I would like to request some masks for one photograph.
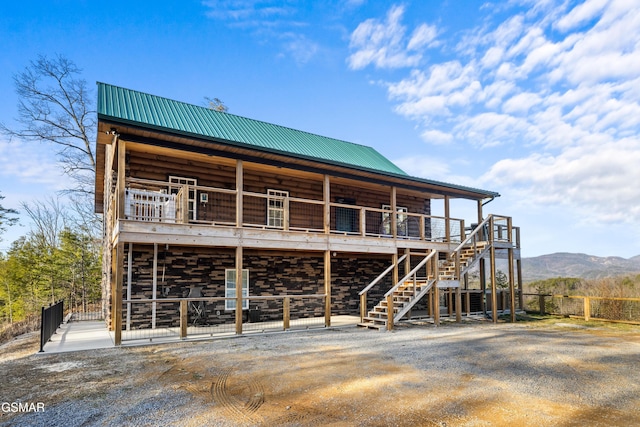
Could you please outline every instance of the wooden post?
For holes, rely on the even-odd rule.
[[[152,282],[152,299],[154,300],[152,303],[152,311],[151,328],[154,329],[156,328],[156,318],[157,304],[155,301],[157,298],[157,271],[158,249],[158,244],[154,243],[153,263]]]
[[[489,222],[489,239],[491,247],[490,248],[490,266],[491,280],[492,302],[492,317],[493,323],[497,323],[497,298],[496,275],[496,257],[494,241],[494,220],[492,216]]]
[[[127,294],[126,299],[131,301],[132,291],[132,260],[133,244],[129,242],[128,246],[127,267]],[[127,303],[126,322],[126,330],[130,330],[131,312],[132,307],[130,302]]]
[[[434,279],[436,280],[435,285],[433,289],[433,311],[434,325],[439,327],[440,321],[440,297],[438,283],[439,271],[438,264],[437,259],[438,261],[438,254],[436,251],[434,266],[433,270],[434,272]]]
[[[286,296],[285,295],[283,302],[283,329],[286,330],[290,329],[290,297]]]
[[[331,324],[331,251],[325,249],[324,254],[324,279],[325,301],[325,326],[330,328]]]
[[[243,227],[243,160],[237,160],[236,163],[236,227]]]
[[[180,338],[184,340],[187,336],[188,316],[188,302],[185,300],[181,300],[180,303]]]
[[[359,209],[359,219],[360,235],[364,237],[365,235],[366,237],[366,211],[364,207],[363,207]]]
[[[329,175],[324,175],[323,189],[324,209],[323,213],[324,227],[324,233],[329,235],[330,231],[330,212],[331,214],[330,205],[330,179]]]
[[[486,259],[482,257],[479,261],[480,286],[482,291],[481,302],[481,310],[485,316],[486,314]]]
[[[540,315],[544,315],[546,314],[545,307],[545,296],[541,294],[540,296],[539,294],[539,303]]]
[[[362,322],[364,321],[364,317],[366,317],[367,311],[367,292],[364,292],[360,297],[360,321]]]
[[[510,305],[510,319],[512,323],[516,322],[516,298],[515,291],[514,268],[514,250],[511,245],[508,250],[509,278]],[[509,239],[511,239],[512,231],[512,227],[511,218],[508,218],[508,223],[507,230],[509,234]]]
[[[391,225],[390,223],[391,230],[391,234],[393,238],[397,238],[397,211],[396,190],[395,186],[391,188]]]
[[[483,220],[483,207],[482,200],[478,200],[477,203],[477,218],[478,224],[481,224]]]
[[[591,314],[590,305],[590,297],[586,296],[584,298],[584,315],[585,321],[590,321]]]
[[[444,199],[444,204],[445,226],[445,238],[446,242],[450,242],[451,240],[450,229],[450,201],[449,196],[445,196]]]
[[[109,313],[110,314],[109,321],[109,331],[115,331],[115,314],[117,305],[116,292],[116,278],[118,273],[117,258],[117,246],[112,246],[110,242],[108,246],[111,246],[111,262],[110,281],[111,298],[110,305],[111,305]]]
[[[387,305],[387,330],[389,331],[393,330],[394,316],[393,301],[393,297],[394,296],[390,295],[386,297]]]
[[[117,204],[117,215],[116,219],[124,219],[125,205],[125,195],[126,165],[126,142],[120,139],[118,141],[118,158],[117,187],[118,191]],[[119,265],[119,269],[122,269],[122,265]]]
[[[519,293],[519,305],[520,309],[524,309],[523,292],[522,272],[521,259],[521,255],[519,255],[516,262],[517,276],[518,287]],[[516,248],[520,249],[520,229],[518,226],[516,229]]]
[[[392,255],[392,263],[394,267],[392,274],[392,278],[393,284],[392,282],[392,287],[396,285],[398,283],[399,279],[399,272],[398,257],[397,252]]]
[[[122,339],[122,314],[123,309],[122,305],[123,295],[122,296],[123,288],[123,275],[124,247],[124,243],[118,243],[116,247],[116,263],[115,298],[115,307],[114,314],[115,312],[114,327],[114,344],[117,346],[121,345]]]
[[[235,316],[236,334],[242,334],[242,319],[243,321],[242,303],[243,271],[243,250],[242,246],[237,246],[236,249],[235,261],[236,273],[236,307]]]
[[[456,317],[456,322],[459,323],[461,322],[462,310],[461,290],[461,286],[459,284],[459,286],[455,288],[455,295]]]
[[[283,230],[283,231],[287,231],[289,230],[290,214],[290,209],[289,196],[285,197],[283,201],[284,207]]]
[[[470,296],[471,294],[469,290],[467,288],[466,295],[466,300],[467,316],[470,316],[471,312],[470,308],[471,300]]]

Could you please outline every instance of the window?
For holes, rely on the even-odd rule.
[[[225,269],[225,298],[236,298],[236,269]],[[248,298],[249,294],[249,269],[242,269],[242,310],[249,310],[249,302]],[[236,300],[225,300],[225,310],[236,310]]]
[[[184,185],[188,185],[188,202],[189,220],[193,220],[197,218],[197,214],[196,191],[197,180],[195,179],[173,176],[169,176],[170,188],[170,194],[177,194]]]
[[[284,228],[285,214],[285,198],[289,196],[289,191],[284,191],[269,189],[267,191],[268,197],[267,224],[269,227]]]
[[[404,207],[397,206],[396,208],[398,213],[397,220],[397,236],[408,236],[408,216],[404,214],[408,212],[408,208]],[[391,218],[389,212],[382,212],[383,234],[391,234]],[[382,209],[391,210],[391,205],[382,205]]]

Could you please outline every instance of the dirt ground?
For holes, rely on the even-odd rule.
[[[500,426],[504,425],[609,426],[640,425],[640,327],[582,323],[569,318],[495,325],[476,321],[438,326],[418,322],[384,333],[351,328],[246,336],[217,340],[46,355],[38,355],[38,335],[25,335],[0,347],[0,402],[43,402],[44,412],[17,413],[0,410],[0,425],[73,425],[290,426]]]

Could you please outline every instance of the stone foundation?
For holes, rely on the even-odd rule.
[[[245,320],[259,321],[282,320],[282,299],[272,300],[251,300],[252,296],[290,295],[290,319],[324,316],[324,298],[295,298],[295,296],[324,294],[324,262],[322,253],[300,253],[258,252],[245,250],[243,258],[243,268],[249,270],[249,297],[251,314],[245,311]],[[201,248],[158,245],[157,270],[157,298],[185,298],[192,287],[201,287],[203,297],[224,297],[225,269],[235,269],[235,250],[223,248]],[[391,264],[391,256],[337,254],[331,258],[331,284],[332,288],[331,309],[332,315],[360,315],[360,298],[358,293]],[[153,299],[153,245],[143,245],[135,244],[132,251],[131,286],[131,299]],[[157,302],[156,307],[156,327],[179,327],[179,302]],[[235,310],[225,310],[224,300],[206,303],[206,324],[235,323]],[[152,303],[131,303],[130,325],[131,329],[150,328],[152,324]],[[392,286],[391,273],[383,280],[368,292],[368,308],[373,307]],[[127,265],[129,245],[125,245],[123,288],[123,299],[127,299]],[[123,328],[126,328],[126,303],[123,315]]]

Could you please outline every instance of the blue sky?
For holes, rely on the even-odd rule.
[[[204,106],[206,97],[220,97],[232,113],[374,147],[410,174],[499,192],[502,196],[485,207],[485,212],[512,216],[521,229],[524,257],[563,251],[629,257],[640,254],[640,3],[627,0],[546,0],[476,1],[468,0],[379,2],[360,0],[299,1],[241,0],[212,1],[3,1],[0,9],[0,41],[4,51],[0,61],[0,121],[10,125],[17,113],[12,77],[40,54],[62,54],[76,62],[89,84],[100,81]],[[0,189],[5,207],[15,207],[67,187],[66,178],[60,176],[53,152],[45,146],[0,138]],[[473,221],[475,204],[453,204],[452,215]],[[26,224],[5,234],[0,251],[28,230]]]

